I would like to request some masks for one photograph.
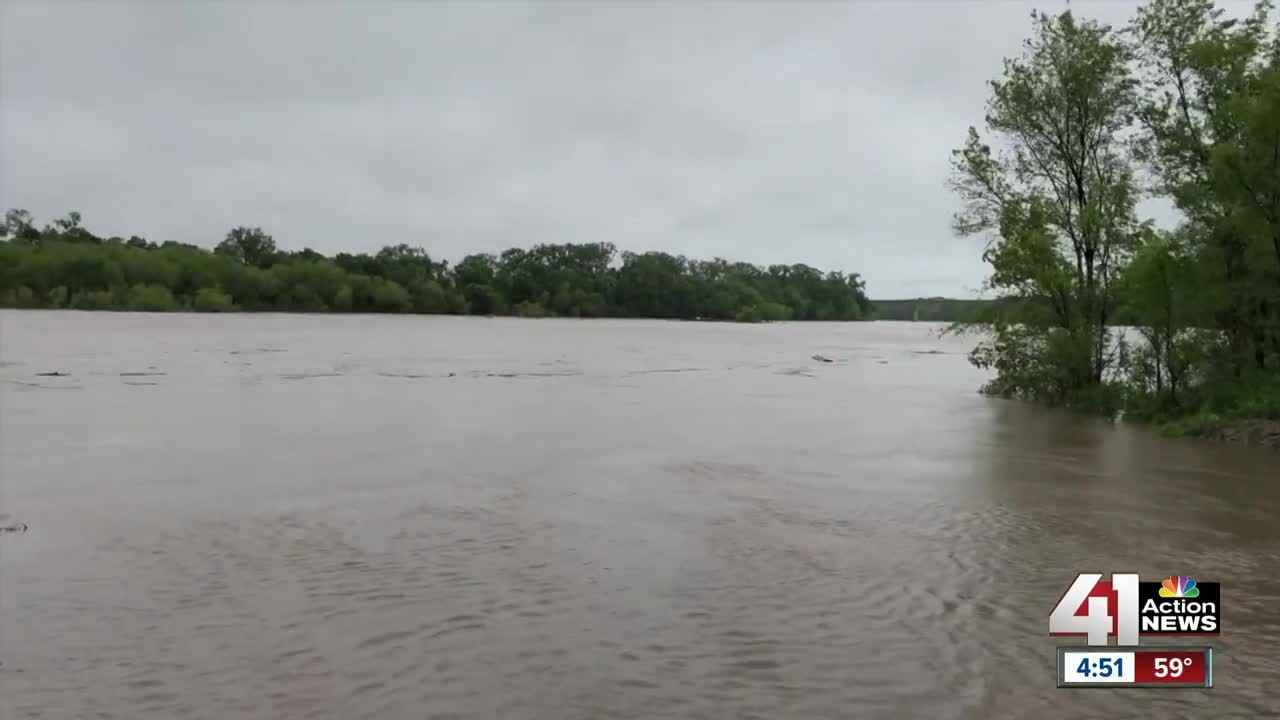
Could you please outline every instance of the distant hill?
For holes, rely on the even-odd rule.
[[[979,312],[993,303],[991,300],[957,299],[935,297],[927,298],[880,300],[872,300],[872,316],[874,320],[937,322],[972,322],[977,320]]]

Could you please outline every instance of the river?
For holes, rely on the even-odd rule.
[[[0,538],[0,718],[414,719],[433,718],[1259,718],[1280,710],[1280,453],[1165,439],[1146,431],[977,395],[985,375],[966,364],[969,339],[937,336],[938,326],[905,323],[736,325],[647,321],[579,321],[387,316],[175,315],[4,311],[0,318],[0,513],[30,527]],[[1077,571],[1185,574],[1223,583],[1223,621],[1211,690],[1057,689],[1047,616]]]

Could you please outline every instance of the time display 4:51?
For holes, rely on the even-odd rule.
[[[1065,651],[1062,660],[1062,683],[1066,685],[1077,684],[1118,684],[1133,683],[1135,679],[1134,652],[1082,651]]]

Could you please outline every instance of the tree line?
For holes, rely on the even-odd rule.
[[[340,253],[330,258],[310,249],[285,252],[260,228],[236,227],[212,250],[173,241],[156,244],[138,236],[101,238],[88,231],[76,211],[39,229],[29,212],[15,208],[6,214],[0,249],[0,306],[24,308],[70,308],[86,310],[360,312],[731,320],[751,322],[785,320],[861,320],[872,310],[858,273],[823,272],[803,264],[760,266],[721,259],[698,261],[661,252],[621,253],[610,243],[546,244],[494,254],[472,254],[454,265],[433,259],[424,249],[404,244],[387,246],[373,254]]]
[[[1154,0],[1139,9],[1128,27],[1114,28],[1073,15],[1033,13],[1033,28],[1020,57],[1007,60],[1002,75],[991,83],[984,134],[973,128],[954,156],[953,187],[965,205],[955,218],[958,233],[988,238],[983,257],[990,269],[985,290],[999,302],[983,307],[982,340],[971,356],[973,364],[996,371],[987,393],[1154,420],[1175,431],[1206,432],[1242,418],[1280,418],[1280,32],[1269,1],[1259,3],[1246,19],[1229,18],[1210,0]],[[1178,226],[1163,230],[1137,212],[1140,199],[1165,197],[1179,212]],[[1136,326],[1136,333],[1119,333],[1112,327],[1122,320]]]

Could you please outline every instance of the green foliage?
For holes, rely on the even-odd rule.
[[[1280,416],[1280,72],[1280,42],[1264,1],[1243,21],[1227,19],[1211,0],[1153,0],[1136,14],[1131,37],[1065,13],[1052,17],[1037,13],[1025,56],[1007,62],[1003,78],[995,81],[986,124],[1000,142],[993,148],[974,129],[955,157],[954,187],[965,204],[955,226],[961,234],[988,234],[989,287],[997,302],[982,308],[984,339],[970,358],[975,365],[996,371],[986,392],[1149,420],[1177,434],[1207,434],[1240,419]],[[1135,217],[1136,175],[1146,171],[1182,214],[1184,223],[1172,233],[1158,232]],[[1109,327],[1131,324],[1135,337],[1126,339]]]
[[[1196,388],[1201,391],[1197,404],[1180,408],[1156,405],[1157,396],[1147,394],[1136,401],[1131,397],[1126,412],[1139,419],[1153,423],[1162,433],[1173,436],[1207,436],[1221,433],[1235,425],[1253,420],[1280,420],[1280,378],[1255,377],[1247,380]]]
[[[444,287],[434,279],[415,279],[410,281],[407,287],[411,297],[414,312],[432,314],[444,313],[448,311],[449,306]]]
[[[20,285],[6,289],[0,297],[0,306],[16,308],[33,308],[40,307],[42,304],[31,288],[24,285]]]
[[[238,227],[231,230],[223,241],[216,246],[214,253],[231,257],[244,264],[261,267],[268,267],[274,262],[278,254],[274,239],[259,228]]]
[[[1235,406],[1236,413],[1241,417],[1280,420],[1280,382],[1273,381],[1268,384],[1251,387],[1241,394]]]
[[[525,301],[516,305],[514,309],[515,314],[520,317],[533,318],[539,318],[544,317],[548,314],[546,310],[540,303]]]
[[[198,290],[192,305],[192,309],[202,312],[228,312],[236,310],[232,296],[216,288],[205,287]]]
[[[766,322],[785,321],[792,318],[793,312],[790,307],[778,303],[762,302],[742,309],[738,313],[735,319],[740,322]]]
[[[116,294],[110,291],[102,290],[93,290],[79,293],[71,298],[71,306],[76,309],[83,310],[109,310],[120,309]]]
[[[871,310],[858,274],[824,273],[803,265],[761,267],[718,260],[701,262],[663,253],[623,254],[618,265],[616,247],[607,243],[543,245],[464,257],[454,268],[432,259],[423,249],[403,244],[384,247],[374,255],[341,253],[330,259],[311,249],[286,253],[260,228],[234,228],[213,252],[172,241],[157,245],[140,238],[102,240],[87,232],[76,212],[39,231],[29,213],[14,209],[5,217],[6,240],[0,241],[0,305],[12,307],[75,307],[85,309],[152,310],[419,313],[584,317],[633,317],[739,319],[859,320]]]
[[[1164,434],[1175,436],[1184,436],[1193,437],[1209,435],[1223,428],[1226,424],[1226,420],[1221,416],[1215,413],[1205,411],[1183,416],[1163,422],[1158,422],[1157,425]]]
[[[132,310],[159,312],[172,311],[180,309],[171,291],[166,287],[155,285],[136,285],[131,288],[129,295],[129,305]]]
[[[1210,0],[1155,0],[1140,11],[1134,26],[1150,90],[1141,107],[1143,154],[1162,187],[1186,217],[1187,254],[1200,271],[1199,323],[1220,330],[1225,347],[1214,362],[1238,375],[1280,367],[1280,187],[1280,42],[1270,17],[1270,3],[1260,3],[1245,20],[1226,19]]]
[[[455,288],[450,288],[445,292],[446,312],[450,314],[465,315],[471,312],[469,303],[465,295],[459,290]]]
[[[1022,58],[1006,61],[1004,77],[993,82],[986,124],[1007,150],[996,151],[972,128],[965,145],[954,153],[953,187],[966,203],[955,222],[961,234],[994,233],[983,257],[993,270],[986,285],[1001,301],[988,325],[993,337],[974,354],[975,365],[996,369],[1001,375],[989,389],[1000,394],[1068,405],[1091,404],[1112,365],[1114,349],[1107,326],[1118,302],[1116,282],[1136,245],[1141,229],[1133,213],[1137,192],[1127,146],[1120,134],[1133,114],[1135,99],[1126,46],[1109,28],[1063,13],[1057,16],[1033,14],[1034,30]]]
[[[369,307],[376,312],[405,312],[411,309],[412,299],[408,291],[394,281],[381,278],[373,278],[370,283],[368,293]]]

